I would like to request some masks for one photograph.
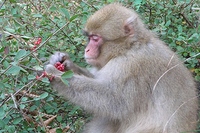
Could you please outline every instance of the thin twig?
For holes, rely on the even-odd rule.
[[[175,52],[171,57],[169,62],[168,63],[167,68],[168,68],[171,62],[175,55]]]
[[[44,42],[31,52],[19,60],[19,63],[22,61],[30,55],[42,47],[55,35],[66,26],[70,23],[68,22],[61,27],[61,28],[56,31],[44,41]]]
[[[192,10],[199,10],[200,12],[200,8],[198,8],[192,7]]]
[[[182,103],[174,112],[169,118],[165,125],[163,129],[163,133],[165,132],[167,126],[172,118],[178,111],[181,107],[190,101],[199,97],[200,95],[196,96]]]
[[[14,103],[15,108],[17,109],[18,108],[16,102],[16,101],[12,93],[11,92],[11,97]]]
[[[64,32],[66,31],[62,30],[61,31],[69,40],[72,44],[75,44],[72,40],[67,34],[67,33]],[[61,28],[50,18],[49,19],[57,28]],[[29,1],[35,8],[38,12],[39,11],[35,5],[32,1]]]
[[[55,35],[66,26],[70,23],[68,22],[65,24],[64,24],[61,28],[56,31],[44,41],[44,42],[31,52],[19,60],[19,64],[21,62],[26,58],[31,55],[37,50],[43,46]],[[9,65],[7,69],[2,72],[1,74],[3,74],[7,71],[9,71],[7,70],[13,66],[11,65]]]
[[[98,10],[94,5],[88,4],[89,3],[85,1],[85,0],[81,1],[83,2],[96,10]]]
[[[26,87],[30,85],[32,86],[28,87],[31,88],[37,81],[36,79],[35,81],[33,80],[31,81],[27,84],[25,85],[14,93],[14,96],[17,94]],[[3,104],[10,100],[11,96],[10,96],[4,100],[0,105],[0,107],[3,105],[5,105]],[[31,84],[32,84],[33,85],[31,85]]]
[[[0,64],[3,62],[8,55],[5,55],[0,62]]]
[[[184,6],[184,8],[185,8],[190,5],[190,4],[194,2],[194,0],[191,0],[189,3]]]
[[[6,1],[7,0],[3,0],[5,1],[1,4],[0,8],[0,10],[5,3]]]
[[[197,54],[187,59],[180,63],[173,66],[163,73],[156,82],[153,88],[153,90],[154,92],[157,85],[161,79],[161,77],[162,79],[167,72],[168,74],[168,72],[176,67],[181,64],[199,55],[200,55],[200,53]]]
[[[195,28],[196,28],[188,19],[185,15],[184,12],[181,12],[180,14],[183,18],[189,25],[190,27]]]

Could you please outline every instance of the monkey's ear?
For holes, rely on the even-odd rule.
[[[125,21],[124,26],[124,32],[126,36],[130,36],[134,34],[134,28],[133,26],[134,24],[133,25],[134,21],[136,21],[137,17],[133,17],[133,16],[129,18]]]

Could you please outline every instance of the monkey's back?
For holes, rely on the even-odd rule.
[[[138,88],[143,88],[140,97],[141,101],[134,102],[136,108],[143,109],[144,109],[145,114],[140,114],[134,123],[136,128],[132,129],[127,129],[127,133],[129,130],[134,133],[138,132],[151,133],[155,132],[172,133],[177,133],[187,131],[193,131],[196,129],[198,104],[197,91],[192,75],[189,71],[179,59],[176,54],[169,49],[163,42],[156,39],[152,40],[153,43],[137,47],[133,47],[128,53],[130,63],[129,67],[133,74],[134,81],[137,85],[136,92]],[[142,104],[146,104],[146,108],[142,107],[141,103]],[[151,126],[160,127],[158,128],[152,129]]]

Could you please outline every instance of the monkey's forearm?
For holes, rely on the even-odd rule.
[[[78,65],[74,64],[74,67],[72,69],[73,72],[79,75],[82,75],[92,78],[95,76],[87,70],[87,69],[79,67]]]
[[[118,116],[124,116],[127,112],[123,109],[128,107],[127,106],[127,100],[123,98],[123,93],[119,92],[115,92],[115,90],[107,89],[100,83],[95,81],[95,79],[85,77],[77,75],[73,75],[75,76],[73,78],[69,80],[69,86],[67,86],[58,78],[57,78],[52,82],[52,86],[59,94],[68,99],[74,103],[79,105],[83,107],[85,109],[93,113],[101,115],[111,116],[116,119],[118,119]],[[118,94],[120,95],[115,95]]]
[[[130,101],[126,99],[127,95],[126,97],[123,91],[122,93],[123,88],[117,88],[119,87],[116,82],[113,82],[113,84],[110,84],[110,79],[104,81],[94,78],[87,77],[82,75],[79,75],[75,74],[71,79],[67,79],[69,82],[69,86],[67,86],[61,81],[60,77],[62,74],[62,72],[58,71],[54,66],[50,64],[46,66],[46,72],[55,76],[55,77],[51,83],[53,88],[61,95],[68,99],[74,103],[79,105],[83,107],[87,110],[93,113],[101,115],[109,116],[116,119],[119,119],[118,116],[123,116],[127,114],[128,110],[124,110],[124,108],[128,108],[128,104]]]

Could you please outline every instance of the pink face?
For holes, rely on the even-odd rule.
[[[95,65],[97,63],[97,59],[100,53],[100,46],[102,45],[103,41],[101,37],[102,36],[91,34],[93,35],[88,35],[89,42],[88,43],[88,44],[85,49],[85,56],[84,54],[87,63],[93,65]]]

